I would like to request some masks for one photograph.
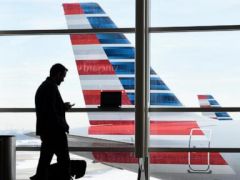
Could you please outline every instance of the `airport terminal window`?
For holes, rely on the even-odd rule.
[[[56,30],[55,36],[26,36],[0,37],[1,42],[2,56],[5,61],[0,61],[2,69],[1,92],[1,107],[13,107],[34,106],[33,97],[37,87],[46,77],[50,66],[57,61],[67,65],[69,72],[66,81],[60,88],[63,98],[72,102],[76,103],[76,107],[88,107],[97,108],[100,103],[100,91],[119,90],[123,91],[123,107],[134,107],[135,101],[135,47],[135,34],[98,32],[94,34],[80,34],[62,35]],[[231,32],[220,32],[150,33],[150,55],[151,59],[150,78],[146,81],[150,81],[150,107],[209,107],[231,106],[239,106],[239,86],[238,54],[239,31]],[[45,9],[43,3],[36,4],[28,3],[13,7],[7,2],[5,8],[6,16],[0,18],[3,25],[1,30],[48,29],[67,29],[67,27],[75,29],[88,28],[93,28],[97,31],[103,28],[112,28],[135,27],[135,1],[120,2],[113,5],[105,1],[98,1],[98,3],[81,3],[82,9],[77,3],[77,9],[71,9],[70,4],[60,5],[65,2],[50,3]],[[188,147],[190,142],[194,147],[207,147],[209,140],[205,132],[193,131],[201,127],[196,118],[212,120],[207,122],[205,127],[204,121],[200,121],[205,128],[219,124],[218,120],[224,123],[219,128],[231,127],[226,122],[240,117],[237,113],[218,112],[204,113],[189,113],[183,109],[181,113],[162,113],[156,112],[150,113],[150,146],[163,147],[167,146],[178,147]],[[227,24],[238,24],[237,15],[240,11],[228,2],[220,1],[215,8],[216,15],[212,13],[212,6],[217,4],[212,0],[206,8],[204,2],[189,2],[183,3],[152,0],[151,13],[151,27],[216,25]],[[92,112],[78,115],[68,114],[67,118],[71,119],[71,134],[107,138],[123,142],[134,143],[135,133],[134,124],[135,114],[130,112]],[[167,165],[184,165],[184,172],[189,167],[195,168],[199,165],[205,166],[210,157],[210,165],[218,171],[220,164],[223,169],[222,173],[233,173],[221,153],[212,153],[208,157],[205,152],[201,154],[175,153],[159,153],[150,153],[150,160],[153,176],[158,178],[167,175],[160,172]],[[33,114],[22,114],[19,118],[24,120],[24,124],[14,119],[15,113],[9,116],[1,114],[3,133],[15,133],[21,141],[24,133],[31,131],[35,128],[32,120],[29,127],[23,126],[27,120],[33,119]],[[119,163],[137,164],[134,153],[118,152],[120,153],[93,153],[94,158],[105,163],[113,158]],[[236,127],[225,138],[222,134],[218,134],[225,143],[225,147],[232,147],[233,142],[232,137],[238,136]],[[219,147],[213,127],[212,132],[211,147]],[[84,19],[76,20],[79,12],[84,12],[88,17]],[[172,168],[171,174],[181,173],[179,169]],[[233,10],[228,15],[224,14],[226,7]],[[87,126],[91,125],[89,129],[84,129],[81,125]],[[63,7],[65,8],[66,19],[64,18]],[[196,176],[188,174],[189,179]],[[24,20],[25,24],[16,24]],[[189,141],[190,136],[196,140]],[[136,166],[130,170],[137,171]],[[94,16],[101,13],[101,17]],[[223,18],[217,18],[220,14]],[[239,147],[237,143],[233,146]],[[15,19],[14,23],[9,23]]]

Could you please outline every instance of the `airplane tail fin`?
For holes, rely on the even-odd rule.
[[[122,91],[122,103],[123,107],[133,106],[135,102],[135,48],[130,43],[123,33],[95,33],[93,34],[71,34],[70,37],[76,62],[78,72],[85,102],[87,107],[97,107],[100,103],[100,91]],[[90,29],[113,28],[117,28],[113,21],[108,17],[100,6],[96,3],[67,3],[63,5],[68,27],[70,29]],[[153,106],[182,106],[181,102],[178,99],[170,90],[167,86],[151,67],[150,74],[151,74],[150,81],[150,104]],[[112,119],[108,121],[106,117],[93,115],[95,113],[88,113],[90,122],[91,125],[104,124],[116,124],[129,122],[134,120],[134,116],[130,118],[123,113],[120,115],[118,114],[119,119]]]
[[[198,98],[201,109],[203,107],[207,108],[216,107],[221,107],[220,105],[215,99],[212,95],[198,95]],[[205,116],[213,119],[220,120],[233,120],[229,115],[228,113],[224,112],[202,112],[203,116]]]

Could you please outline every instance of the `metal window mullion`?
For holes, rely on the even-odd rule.
[[[0,36],[7,36],[24,35],[62,35],[77,34],[94,33],[133,33],[135,32],[135,28],[113,28],[109,29],[110,28],[106,29],[56,29],[46,30],[48,29],[42,30],[12,30],[0,31]]]
[[[216,148],[191,148],[173,147],[149,147],[149,152],[212,152],[231,153],[240,153],[240,148],[220,148],[222,147]],[[97,147],[69,147],[69,151],[74,152],[78,151],[85,152],[93,152],[91,151],[98,152],[134,152],[134,147],[99,147],[95,146]],[[37,146],[17,146],[16,149],[16,151],[39,151],[41,147]]]
[[[149,131],[150,125],[149,113],[150,101],[150,42],[149,29],[150,23],[149,10],[150,2],[149,0],[145,0],[145,137],[144,148],[145,146],[144,153],[145,157],[148,157],[148,151],[150,136],[150,129]]]
[[[135,156],[138,158],[142,158],[144,153],[144,138],[145,130],[144,126],[145,116],[145,73],[144,75],[145,69],[145,42],[144,44],[145,37],[145,33],[144,29],[145,25],[145,0],[137,0],[136,3],[136,33],[135,35],[136,39],[135,44],[136,42],[135,61]]]
[[[153,108],[155,107],[150,107],[149,110],[149,112],[240,112],[240,108],[238,107],[230,107],[212,108],[198,108],[194,107],[182,108],[169,108],[159,107]],[[110,108],[102,109],[104,108],[98,109],[100,108],[73,108],[66,112],[71,113],[78,113],[97,112],[128,112],[126,113],[135,112],[135,108],[117,108],[119,109]],[[31,113],[35,112],[35,108],[0,108],[0,113]]]
[[[240,25],[217,25],[215,26],[193,26],[175,27],[152,27],[149,29],[150,33],[167,33],[176,32],[174,33],[181,32],[203,32],[220,31],[239,31],[240,29]]]
[[[150,157],[149,153],[150,139],[150,118],[149,114],[150,102],[150,36],[149,32],[150,22],[150,0],[145,0],[145,125],[144,146],[144,162],[145,178],[146,180],[150,179]]]
[[[106,29],[54,29],[34,30],[4,30],[0,31],[0,36],[6,36],[25,35],[66,35],[73,34],[94,33],[133,33],[135,32],[135,28],[113,28],[109,29],[110,28]],[[181,32],[198,32],[219,31],[239,31],[240,29],[240,25],[217,25],[215,26],[194,26],[174,27],[150,27],[149,30],[150,33],[162,33]]]

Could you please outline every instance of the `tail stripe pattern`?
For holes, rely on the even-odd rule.
[[[200,103],[200,107],[205,108],[203,107],[207,108],[216,107],[221,107],[219,103],[216,101],[212,95],[198,95],[199,103]],[[228,113],[224,112],[202,112],[203,116],[209,117],[213,119],[220,120],[233,120],[229,115]]]

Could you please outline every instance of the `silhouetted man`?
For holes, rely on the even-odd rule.
[[[59,165],[60,169],[61,176],[63,180],[70,180],[70,160],[68,146],[68,142],[66,133],[69,133],[69,126],[66,121],[65,116],[65,111],[71,108],[73,106],[68,103],[64,103],[59,92],[58,87],[64,79],[68,70],[61,64],[56,64],[51,67],[50,72],[50,76],[41,84],[37,90],[35,97],[35,102],[37,119],[36,130],[36,134],[40,136],[42,142],[40,156],[38,164],[36,176],[30,178],[36,180],[47,180],[48,170],[54,153],[57,157],[57,161]]]

